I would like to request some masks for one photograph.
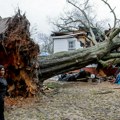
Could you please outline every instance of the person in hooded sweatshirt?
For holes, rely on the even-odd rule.
[[[7,90],[7,82],[5,78],[4,79],[5,69],[3,65],[0,65],[0,120],[5,120],[4,115],[4,98],[6,94]]]

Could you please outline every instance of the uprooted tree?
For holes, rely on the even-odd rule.
[[[29,28],[30,24],[25,15],[21,15],[19,9],[18,11],[15,16],[14,16],[10,18],[5,18],[0,20],[0,64],[2,64],[5,66],[6,70],[6,78],[8,82],[10,90],[11,91],[17,95],[28,95],[29,93],[34,94],[35,90],[37,90],[35,83],[37,78],[36,76],[36,72],[38,64],[36,61],[37,61],[37,57],[39,50],[38,44],[37,46],[30,37]],[[24,94],[20,92],[26,91],[26,93]]]
[[[29,28],[30,24],[25,15],[21,15],[19,9],[15,16],[9,18],[1,19],[0,22],[0,64],[4,65],[6,69],[6,78],[8,82],[9,86],[9,91],[11,95],[15,95],[16,96],[18,95],[27,96],[36,94],[41,87],[42,84],[44,80],[53,76],[56,75],[73,70],[81,68],[92,63],[98,63],[105,64],[108,62],[112,62],[114,58],[115,60],[116,58],[115,62],[119,64],[119,60],[120,54],[115,52],[115,53],[111,52],[120,46],[120,37],[116,35],[118,35],[120,31],[119,27],[116,28],[115,25],[113,28],[103,41],[98,43],[93,41],[93,46],[87,48],[81,49],[71,52],[65,52],[57,54],[57,53],[50,56],[46,58],[38,58],[39,49],[38,45],[34,43],[32,39],[30,37]],[[92,31],[89,24],[89,28],[91,32],[91,34],[95,39],[94,34]],[[91,36],[91,40],[93,40],[92,38]]]

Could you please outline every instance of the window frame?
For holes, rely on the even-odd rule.
[[[75,40],[68,40],[68,51],[72,51],[72,50],[75,50]],[[72,43],[72,44],[71,44]],[[71,44],[71,45],[70,44]]]

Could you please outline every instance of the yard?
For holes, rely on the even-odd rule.
[[[52,81],[47,80],[44,84],[50,88],[45,90],[45,95],[41,94],[40,95],[33,98],[29,98],[25,99],[20,97],[15,99],[10,98],[6,98],[5,105],[5,114],[6,120],[120,120],[120,88],[118,85],[112,84],[108,82],[104,82],[97,84],[81,82],[64,82]]]

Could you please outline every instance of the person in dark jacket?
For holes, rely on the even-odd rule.
[[[0,120],[5,120],[4,115],[4,98],[6,94],[7,88],[7,82],[5,78],[4,79],[5,69],[3,65],[0,65]]]

